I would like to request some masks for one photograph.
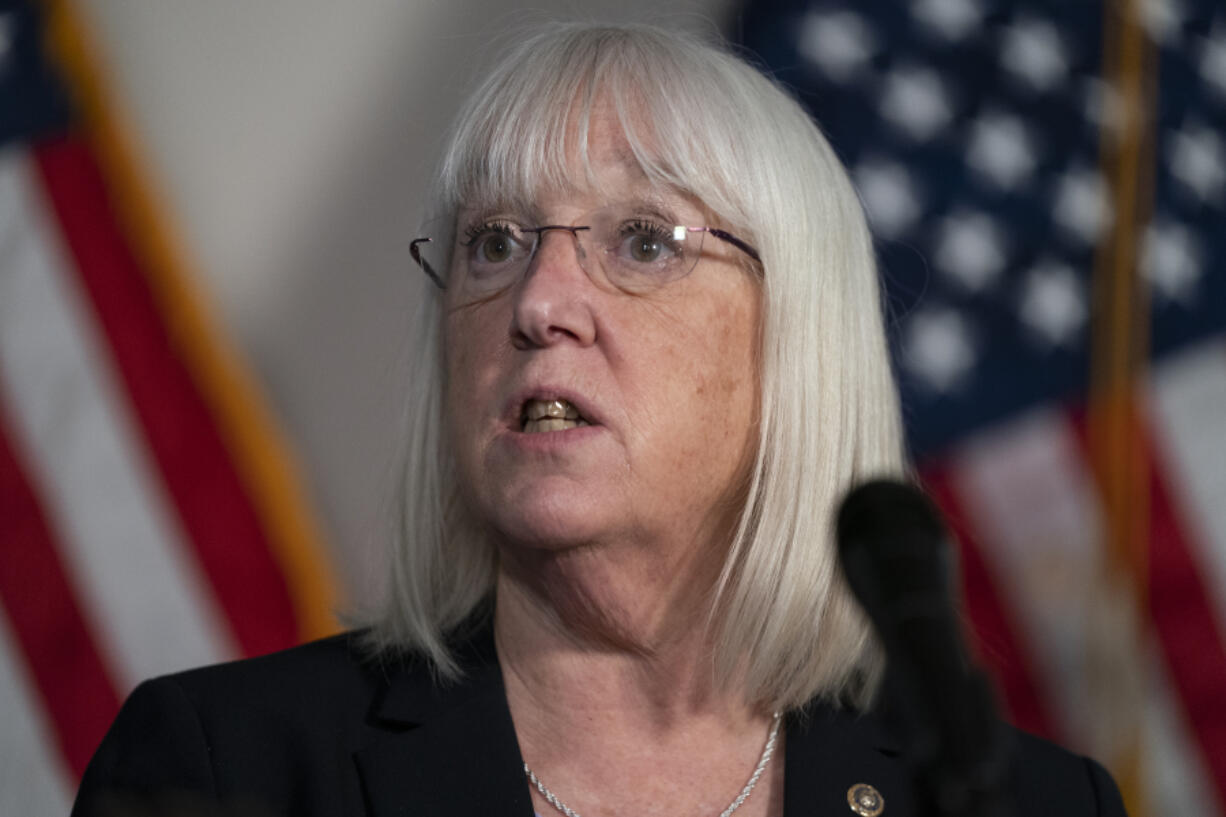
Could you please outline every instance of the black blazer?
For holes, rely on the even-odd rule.
[[[533,810],[492,640],[487,630],[461,646],[460,656],[468,674],[460,684],[438,685],[427,668],[414,659],[372,661],[350,633],[268,656],[168,676],[145,682],[130,696],[87,769],[72,813],[74,817],[139,814],[353,816],[427,815],[442,817],[532,816]],[[858,783],[872,784],[884,798],[882,817],[916,815],[898,745],[877,719],[814,704],[805,717],[789,716],[786,722],[785,815],[849,815],[848,790]],[[1015,731],[1015,761],[1012,779],[1017,817],[1120,816],[1125,813],[1114,783],[1099,764]]]

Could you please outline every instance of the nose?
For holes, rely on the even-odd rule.
[[[580,260],[584,250],[577,231],[570,228],[551,227],[540,231],[535,253],[513,295],[513,309],[510,334],[514,348],[525,350],[569,342],[585,346],[592,344],[597,336],[593,299],[597,293]]]

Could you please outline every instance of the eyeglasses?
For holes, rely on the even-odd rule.
[[[692,271],[701,256],[704,236],[708,234],[734,247],[760,263],[759,251],[734,235],[714,227],[676,225],[651,208],[638,204],[613,204],[578,217],[573,225],[547,225],[526,227],[502,217],[476,223],[457,235],[454,242],[437,242],[427,236],[410,242],[410,255],[435,285],[444,290],[449,287],[448,267],[466,293],[487,297],[511,286],[525,273],[548,231],[568,231],[576,241],[578,262],[590,277],[598,268],[614,286],[630,292],[646,291],[680,279]]]

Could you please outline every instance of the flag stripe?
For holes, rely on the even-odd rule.
[[[45,185],[84,285],[114,354],[115,361],[150,450],[195,551],[230,622],[243,654],[258,654],[275,650],[295,641],[297,632],[285,581],[268,550],[267,539],[209,413],[167,332],[147,285],[118,228],[108,195],[88,150],[81,142],[70,138],[40,145],[35,156]],[[235,542],[251,543],[244,548],[232,547]]]
[[[84,300],[31,163],[22,152],[10,152],[0,164],[0,197],[9,229],[3,278],[3,317],[0,322],[0,379],[11,414],[15,446],[30,472],[31,490],[46,507],[53,529],[51,535],[86,616],[103,640],[99,645],[110,674],[125,692],[145,677],[205,661],[221,660],[235,654],[221,611],[215,605],[153,474],[101,341],[88,302]]]
[[[4,612],[0,608],[0,737],[0,797],[6,815],[66,815],[71,807],[72,782],[54,737],[43,720],[44,703],[25,672],[24,661],[10,631]]]
[[[1039,410],[961,444],[953,458],[954,489],[966,510],[999,594],[1016,616],[1027,654],[1033,662],[1042,697],[1058,716],[1060,740],[1075,740],[1090,733],[1092,713],[1087,646],[1097,596],[1090,592],[1100,574],[1093,488],[1061,411]]]
[[[1141,715],[1144,724],[1147,758],[1144,792],[1150,815],[1220,815],[1210,775],[1198,746],[1190,733],[1185,713],[1178,702],[1164,663],[1155,644],[1148,650],[1145,707]]]
[[[1194,542],[1202,546],[1197,555],[1211,599],[1215,602],[1218,622],[1226,622],[1226,430],[1222,427],[1226,413],[1226,340],[1219,339],[1166,359],[1153,375],[1151,409],[1156,443],[1171,467],[1167,477],[1188,530],[1195,532]]]
[[[1171,489],[1165,482],[1164,452],[1152,451],[1152,457],[1158,471],[1151,482],[1151,540],[1149,606],[1154,628],[1166,655],[1171,677],[1188,713],[1196,713],[1189,720],[1208,764],[1219,802],[1226,802],[1226,709],[1222,705],[1222,694],[1226,687],[1226,646],[1221,625],[1214,617],[1211,595],[1202,578],[1204,566],[1195,555],[1206,551],[1185,528],[1174,506]]]
[[[334,613],[336,590],[319,529],[301,486],[288,449],[259,397],[259,392],[191,284],[190,266],[140,165],[119,113],[120,109],[105,80],[109,73],[96,54],[75,3],[70,0],[45,0],[46,45],[67,80],[114,199],[116,210],[170,333],[209,410],[261,523],[272,555],[284,577],[294,606],[298,641],[336,633],[338,626]]]
[[[1171,487],[1166,483],[1168,468],[1164,453],[1149,438],[1150,429],[1139,429],[1133,434],[1150,464],[1149,485],[1150,523],[1148,601],[1149,619],[1169,672],[1169,676],[1209,770],[1210,779],[1219,800],[1226,802],[1226,753],[1220,750],[1226,743],[1226,709],[1220,706],[1221,691],[1226,688],[1226,651],[1209,592],[1201,578],[1202,568],[1194,554],[1204,550],[1194,544],[1194,534],[1186,530],[1172,502]],[[1081,446],[1088,453],[1088,434],[1084,417],[1077,417],[1074,426]]]
[[[10,442],[4,416],[0,415],[0,540],[4,556],[0,561],[0,596],[29,671],[43,699],[43,706],[55,727],[57,741],[67,765],[79,776],[119,707],[119,699],[81,611],[76,607],[74,590],[58,558],[55,543],[43,511]],[[0,410],[5,395],[0,391]]]
[[[979,655],[995,679],[1012,723],[1029,732],[1046,737],[1054,737],[1056,731],[1050,716],[1037,690],[1030,663],[1019,643],[1010,616],[1001,604],[1001,598],[982,552],[983,547],[971,525],[953,485],[953,479],[945,460],[922,469],[922,478],[960,546],[962,593],[970,623],[974,627]]]

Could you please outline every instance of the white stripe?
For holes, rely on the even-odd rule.
[[[41,718],[42,702],[28,679],[20,651],[11,635],[7,619],[0,608],[0,815],[63,815],[68,813],[71,806],[72,779],[53,740],[52,732]]]
[[[1006,607],[1012,611],[1048,702],[1053,704],[1069,744],[1082,751],[1095,749],[1098,716],[1095,705],[1095,687],[1087,649],[1100,594],[1091,591],[1098,583],[1101,561],[1098,548],[1099,524],[1093,490],[1079,456],[1076,442],[1061,413],[1044,409],[978,437],[961,447],[955,460],[954,485]]]
[[[1218,339],[1162,361],[1151,377],[1151,408],[1156,446],[1164,460],[1165,474],[1174,503],[1198,562],[1222,632],[1226,632],[1226,340]]]
[[[1146,740],[1145,755],[1144,797],[1151,815],[1179,815],[1183,817],[1218,817],[1222,813],[1218,808],[1208,769],[1185,720],[1185,712],[1178,706],[1175,692],[1166,672],[1166,665],[1156,649],[1150,649],[1148,657],[1146,700],[1143,716]]]
[[[186,549],[184,535],[134,429],[122,389],[105,353],[106,341],[77,286],[69,257],[24,152],[12,151],[0,158],[0,386],[8,402],[16,445],[43,502],[87,620],[101,638],[100,650],[123,694],[148,676],[233,656],[227,629],[199,568]]]

